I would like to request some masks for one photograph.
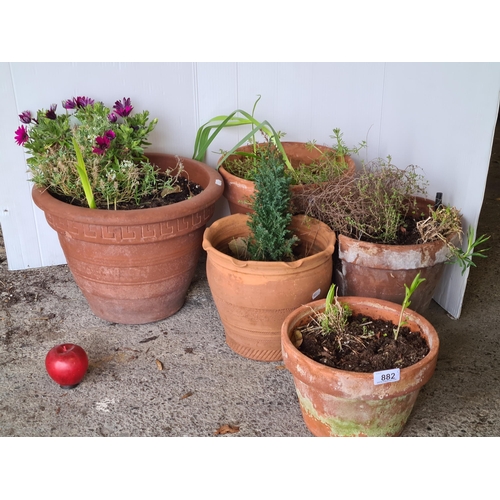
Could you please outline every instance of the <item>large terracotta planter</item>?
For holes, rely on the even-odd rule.
[[[218,166],[219,172],[224,180],[224,196],[227,200],[231,214],[241,213],[246,214],[252,212],[250,199],[255,190],[255,183],[236,176],[230,173],[221,165]],[[305,143],[297,142],[282,142],[283,147],[294,169],[301,164],[309,165],[320,158],[321,152],[332,151],[334,149],[324,146],[315,145],[320,151],[315,149],[311,150],[307,148]],[[313,187],[314,185],[304,185],[300,184],[291,186],[292,194],[292,203],[294,207],[294,213],[304,212],[301,201],[297,197]],[[345,157],[348,167],[344,175],[354,176],[356,166],[353,160],[349,155]],[[238,151],[245,152],[251,152],[254,148],[250,145],[238,148]],[[237,155],[232,155],[225,161],[229,161],[238,158]]]
[[[363,242],[343,235],[338,235],[338,259],[335,259],[335,281],[339,290],[339,295],[373,297],[401,304],[405,296],[404,284],[409,286],[418,273],[425,279],[413,294],[411,300],[411,308],[421,314],[427,309],[443,274],[445,263],[449,258],[450,254],[446,244],[440,240],[424,244],[408,245],[388,245],[376,243]],[[421,210],[426,210],[428,205],[432,205],[433,201],[420,199],[418,203]]]
[[[407,309],[404,316],[408,316],[408,326],[413,331],[419,330],[429,345],[430,351],[426,357],[414,365],[400,370],[400,381],[375,385],[373,373],[359,373],[335,369],[314,361],[300,352],[290,340],[295,328],[309,321],[311,310],[321,312],[325,309],[325,300],[319,300],[297,308],[284,320],[281,333],[284,364],[292,374],[305,423],[314,436],[397,436],[402,432],[416,400],[420,389],[429,381],[434,372],[438,356],[439,340],[436,331],[426,319],[413,311]],[[396,304],[371,298],[357,297],[339,297],[340,302],[348,304],[354,312],[373,317],[391,321],[397,324],[401,307]]]
[[[104,210],[79,207],[64,203],[51,196],[48,192],[35,187],[32,192],[34,203],[43,210],[50,226],[56,231],[70,270],[96,316],[111,322],[130,324],[141,324],[157,321],[171,316],[182,307],[200,256],[203,232],[208,221],[214,213],[215,203],[223,194],[223,181],[216,170],[198,161],[182,158],[186,173],[189,179],[202,186],[204,191],[191,199],[167,206],[147,209],[127,210]],[[177,156],[164,154],[149,154],[150,159],[162,169],[176,168]]]
[[[249,236],[249,229],[247,225],[248,216],[241,214],[236,214],[220,219],[206,229],[203,241],[203,247],[207,252],[207,279],[225,331],[226,341],[230,348],[240,355],[251,359],[265,361],[276,361],[282,358],[280,335],[281,325],[285,317],[298,306],[312,300],[326,296],[332,280],[332,258],[335,242],[335,234],[326,224],[304,216],[294,216],[290,227],[300,239],[302,249],[308,252],[307,256],[290,263],[282,262],[260,262],[239,260],[229,255],[228,244],[233,238]]]

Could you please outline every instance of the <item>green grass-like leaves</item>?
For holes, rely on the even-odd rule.
[[[261,97],[259,95],[254,104],[251,114],[239,108],[228,115],[220,115],[213,118],[204,124],[198,129],[195,141],[193,159],[204,162],[208,149],[220,132],[226,128],[241,126],[251,126],[251,130],[229,151],[225,153],[220,163],[222,163],[230,156],[236,153],[237,149],[252,140],[254,147],[254,154],[256,154],[256,135],[259,131],[263,133],[268,137],[270,142],[276,146],[282,155],[285,164],[290,170],[294,170],[286,154],[279,138],[281,134],[276,131],[267,120],[262,121],[258,121],[254,116],[256,106]]]

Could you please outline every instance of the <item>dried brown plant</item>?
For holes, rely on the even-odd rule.
[[[389,156],[387,160],[377,159],[367,164],[351,178],[344,177],[309,188],[301,196],[299,203],[306,207],[306,214],[324,222],[339,234],[363,240],[390,244],[396,242],[398,230],[404,223],[406,217],[416,210],[415,195],[425,195],[426,183],[422,175],[418,174],[416,166],[411,165],[404,169],[400,169],[393,165]]]
[[[418,222],[417,225],[417,229],[420,235],[420,243],[426,243],[439,239],[447,243],[449,237],[456,234],[459,236],[460,241],[462,241],[462,235],[461,220],[462,216],[459,210],[454,207],[447,207],[442,205],[435,209],[430,208],[429,213],[429,217]]]

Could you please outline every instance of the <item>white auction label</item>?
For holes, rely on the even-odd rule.
[[[317,289],[312,295],[312,300],[315,300],[321,293],[321,289]]]
[[[400,371],[399,367],[394,369],[387,370],[375,372],[373,373],[374,379],[374,385],[377,385],[389,383],[396,382],[400,380]]]

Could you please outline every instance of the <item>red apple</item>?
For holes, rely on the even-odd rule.
[[[52,348],[48,353],[45,360],[46,369],[50,377],[63,388],[72,388],[79,384],[86,372],[88,367],[88,358],[86,353],[83,348],[77,345],[68,343],[59,345]]]

